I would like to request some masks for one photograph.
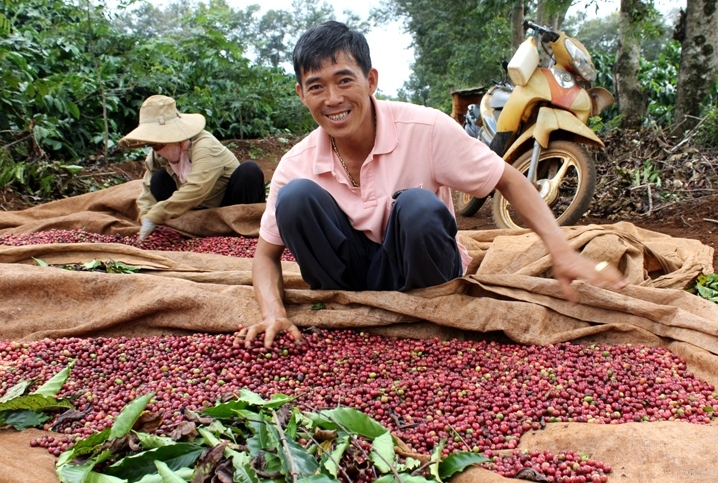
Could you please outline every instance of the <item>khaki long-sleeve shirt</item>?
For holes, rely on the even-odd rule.
[[[156,224],[162,224],[196,208],[213,208],[219,206],[224,196],[229,178],[239,164],[237,158],[209,132],[203,130],[191,139],[191,146],[188,153],[192,169],[183,184],[169,165],[168,161],[153,151],[149,152],[145,160],[145,173],[143,179],[143,189],[137,201],[140,221],[145,215]],[[169,199],[159,202],[155,199],[150,190],[150,182],[152,175],[160,169],[165,169],[174,180],[178,188]]]

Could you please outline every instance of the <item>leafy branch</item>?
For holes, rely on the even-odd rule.
[[[195,426],[197,431],[170,431],[171,437],[159,437],[143,432],[138,420],[145,423],[153,416],[146,414],[145,408],[155,394],[149,393],[133,401],[122,410],[111,427],[78,442],[59,457],[57,464],[57,474],[62,483],[79,483],[83,481],[160,481],[167,482],[206,481],[220,474],[233,475],[234,481],[261,482],[269,480],[292,482],[335,483],[352,480],[344,468],[358,467],[360,461],[371,464],[370,468],[384,475],[375,480],[380,483],[422,483],[441,482],[471,465],[488,461],[485,457],[475,453],[461,453],[459,459],[454,455],[442,460],[443,444],[434,450],[430,464],[422,474],[409,473],[419,465],[418,461],[404,460],[393,451],[394,437],[387,428],[363,413],[354,409],[341,407],[317,412],[304,412],[292,405],[293,398],[278,393],[267,401],[249,390],[242,390],[231,399],[197,413],[185,412],[189,420],[179,424]],[[349,440],[356,440],[361,451],[349,451]],[[139,442],[139,450],[137,444],[121,444],[128,436]],[[309,441],[297,435],[313,434]],[[362,447],[372,447],[370,456]],[[194,434],[193,440],[188,440],[188,434]],[[340,471],[343,479],[337,479]]]

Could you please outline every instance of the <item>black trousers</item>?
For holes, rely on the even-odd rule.
[[[400,194],[394,203],[386,229],[385,240],[380,244],[373,242],[362,232],[355,230],[332,196],[313,181],[306,179],[294,179],[279,191],[276,204],[276,217],[281,238],[297,261],[303,278],[312,289],[371,290],[407,290],[438,285],[462,275],[461,256],[456,242],[457,226],[455,218],[433,192],[417,188],[409,189]]]
[[[266,195],[264,181],[264,176],[258,164],[253,161],[243,161],[230,176],[224,196],[220,206],[226,206],[242,204],[260,203],[265,202]],[[167,200],[177,189],[175,181],[166,170],[162,169],[153,174],[150,183],[150,190],[154,198],[158,201]]]

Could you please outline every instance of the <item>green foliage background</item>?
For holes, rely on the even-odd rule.
[[[0,185],[13,184],[39,196],[67,188],[57,175],[76,173],[89,158],[99,154],[112,158],[118,138],[136,126],[139,106],[147,96],[158,93],[174,96],[180,110],[205,114],[208,129],[221,139],[258,138],[281,133],[303,134],[314,128],[314,122],[294,92],[295,79],[286,67],[298,35],[308,27],[322,21],[339,17],[325,0],[295,0],[290,11],[270,9],[260,16],[260,5],[252,5],[243,10],[230,7],[226,0],[177,0],[162,8],[140,0],[122,0],[111,9],[103,0],[5,0],[0,3]],[[451,112],[451,90],[492,84],[503,77],[500,61],[511,57],[510,13],[513,3],[496,0],[384,0],[367,20],[345,11],[341,20],[365,32],[399,19],[412,38],[415,60],[411,74],[398,94],[399,99]],[[672,123],[680,45],[672,39],[669,21],[654,11],[640,27],[644,53],[639,78],[648,99],[648,122],[666,126]],[[561,27],[580,38],[592,53],[600,73],[597,84],[612,90],[618,19],[613,15],[603,18],[571,17]],[[714,87],[706,106],[706,119],[700,139],[714,143],[718,116],[718,88]],[[607,127],[618,113],[615,106],[603,112],[601,124]],[[525,15],[529,19],[537,12],[537,3],[527,1]]]
[[[111,12],[105,5],[95,5],[86,0],[17,0],[0,5],[0,13],[10,21],[12,28],[0,38],[0,142],[6,147],[5,158],[24,159],[28,158],[73,159],[104,151],[105,144],[111,149],[122,135],[137,126],[139,106],[147,96],[159,93],[174,96],[181,111],[202,113],[207,117],[208,129],[220,138],[254,138],[282,132],[302,132],[311,128],[313,122],[294,92],[294,79],[283,68],[252,63],[248,58],[245,42],[238,32],[251,35],[247,12],[231,10],[222,0],[191,9],[187,3],[161,11],[146,3],[140,10]],[[139,18],[155,19],[154,25],[172,26],[158,33],[144,27]]]

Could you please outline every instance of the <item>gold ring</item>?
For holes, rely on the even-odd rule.
[[[601,261],[595,265],[595,270],[596,272],[600,272],[604,270],[605,268],[609,266],[609,263],[606,261]]]

